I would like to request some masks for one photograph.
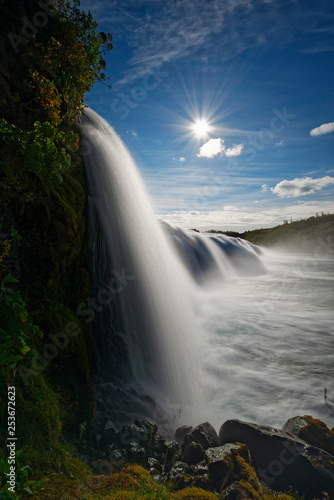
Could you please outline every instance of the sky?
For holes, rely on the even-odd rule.
[[[99,24],[98,30],[112,34],[114,48],[106,57],[110,88],[98,82],[88,96],[90,106],[111,124],[126,144],[136,161],[151,197],[157,217],[175,225],[203,230],[212,229],[242,231],[281,224],[286,220],[298,220],[322,213],[334,213],[334,1],[328,0],[81,0],[81,9],[90,10]]]

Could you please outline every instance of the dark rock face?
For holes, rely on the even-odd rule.
[[[136,446],[137,447],[139,446],[145,449],[146,453],[150,454],[154,447],[154,442],[157,431],[157,425],[150,422],[146,420],[137,420],[133,423],[124,425],[117,435],[117,439],[120,446],[126,449]]]
[[[184,425],[184,426],[179,427],[175,432],[174,437],[176,441],[179,445],[181,445],[186,435],[190,433],[192,431],[193,427]]]
[[[310,498],[322,491],[326,491],[330,495],[334,495],[334,457],[319,448],[309,446],[302,440],[286,432],[266,426],[261,426],[231,419],[223,424],[219,433],[219,440],[220,444],[235,442],[242,442],[248,446],[258,477],[274,490],[283,491],[293,486],[300,494],[304,494],[306,498]]]
[[[186,463],[190,465],[194,465],[204,460],[204,451],[202,447],[199,443],[191,441],[185,441],[182,447],[181,460]]]
[[[283,431],[290,433],[294,436],[302,439],[311,445],[324,450],[334,456],[334,429],[330,430],[325,423],[310,416],[306,415],[307,416],[298,416],[288,420],[283,427]]]
[[[182,444],[182,461],[194,465],[200,462],[204,459],[204,451],[210,447],[218,446],[218,436],[215,430],[212,425],[207,422],[202,424],[201,424],[195,428],[189,433],[185,437]]]

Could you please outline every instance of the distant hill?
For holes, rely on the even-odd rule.
[[[334,214],[328,214],[288,223],[287,221],[280,225],[272,228],[258,229],[241,233],[226,231],[208,231],[214,233],[220,233],[245,239],[255,244],[260,246],[281,248],[289,251],[305,253],[334,254]]]

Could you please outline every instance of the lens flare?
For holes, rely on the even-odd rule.
[[[201,138],[207,136],[211,128],[207,120],[203,118],[196,120],[192,127],[191,127],[196,137]]]

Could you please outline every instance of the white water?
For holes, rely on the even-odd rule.
[[[129,383],[138,397],[150,396],[157,408],[150,415],[153,419],[160,413],[170,425],[195,424],[208,420],[217,428],[228,418],[237,418],[281,427],[287,419],[298,414],[311,414],[334,426],[334,409],[330,404],[331,397],[334,404],[333,333],[333,258],[291,257],[268,253],[258,255],[258,250],[246,241],[220,236],[209,236],[161,225],[157,222],[136,166],[121,140],[106,122],[89,109],[83,119],[84,157],[90,195],[90,209],[97,213],[107,244],[106,265],[119,272],[124,268],[127,276],[134,276],[117,296],[122,318],[122,336],[127,346],[133,375]],[[325,386],[329,392],[326,405],[323,396]]]

